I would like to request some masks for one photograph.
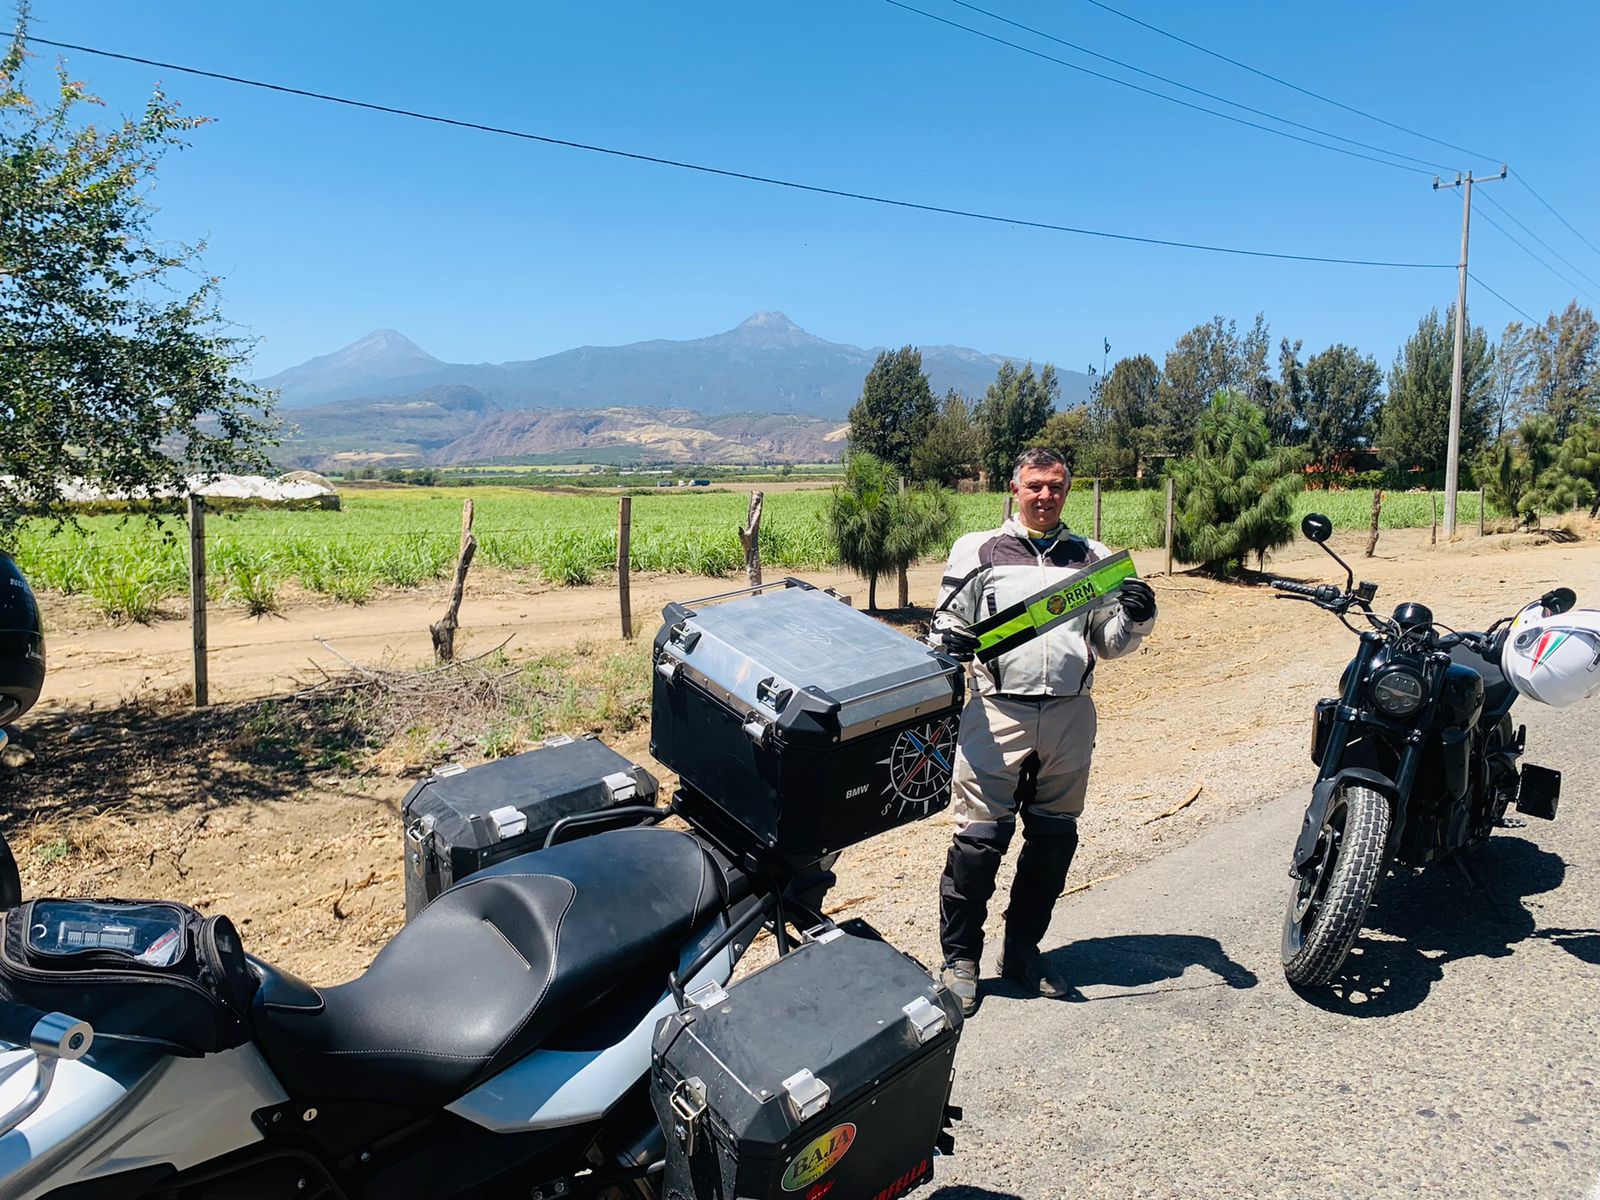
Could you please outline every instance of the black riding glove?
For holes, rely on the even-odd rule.
[[[929,639],[934,648],[958,663],[964,663],[972,661],[979,646],[979,639],[966,631],[954,628],[933,631]]]
[[[1156,613],[1155,594],[1150,585],[1142,579],[1131,577],[1122,582],[1119,599],[1120,605],[1130,620],[1141,623],[1152,619]]]

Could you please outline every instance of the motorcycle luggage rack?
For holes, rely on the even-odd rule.
[[[608,808],[588,813],[574,814],[560,819],[550,829],[541,848],[547,849],[559,843],[566,831],[582,826],[593,824],[602,824],[622,818],[629,827],[643,827],[657,824],[671,813],[668,809],[645,805],[628,805]]]
[[[9,1111],[0,1115],[0,1138],[9,1134],[42,1106],[52,1087],[58,1062],[81,1059],[89,1050],[94,1040],[93,1028],[87,1023],[60,1012],[45,1013],[25,1005],[3,1004],[0,1011],[0,1043],[31,1051],[36,1065],[35,1081],[27,1096]],[[4,1082],[24,1069],[27,1060],[23,1058],[0,1071],[0,1082]]]
[[[713,846],[719,854],[748,874],[755,894],[754,903],[747,912],[731,918],[729,926],[687,964],[668,975],[669,988],[680,1010],[693,1006],[686,994],[686,987],[704,967],[754,925],[770,925],[781,957],[795,948],[787,930],[790,924],[801,933],[803,941],[819,940],[837,927],[829,918],[793,896],[783,895],[798,873],[762,863],[750,854],[735,852],[701,822],[690,822],[697,835]],[[675,795],[668,810],[653,810],[680,816]]]

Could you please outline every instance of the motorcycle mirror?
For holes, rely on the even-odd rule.
[[[1576,602],[1575,592],[1571,588],[1561,587],[1545,593],[1541,598],[1540,602],[1542,607],[1552,614],[1560,614],[1569,611]]]
[[[1318,544],[1326,543],[1331,536],[1333,528],[1331,520],[1325,515],[1318,513],[1309,513],[1303,519],[1301,525],[1302,532],[1307,539]]]

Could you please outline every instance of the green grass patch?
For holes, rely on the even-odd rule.
[[[208,577],[218,596],[257,614],[276,610],[278,589],[287,580],[345,603],[363,603],[380,587],[414,587],[449,575],[459,548],[462,491],[451,488],[395,488],[348,491],[341,511],[248,511],[212,518],[207,525]],[[181,525],[152,530],[139,521],[107,516],[85,518],[80,529],[27,526],[19,531],[16,559],[37,588],[86,595],[113,620],[148,621],[162,602],[187,592],[188,542]],[[511,572],[527,572],[559,585],[582,585],[608,577],[615,571],[618,505],[616,496],[546,493],[513,487],[486,486],[473,489],[480,562]],[[636,571],[726,576],[738,571],[744,561],[736,532],[745,519],[748,498],[742,493],[666,490],[633,499],[629,565]],[[826,490],[778,492],[767,495],[762,528],[762,561],[771,572],[824,570],[836,561],[826,522]],[[1107,492],[1103,497],[1102,540],[1117,547],[1142,548],[1159,544],[1164,494],[1153,491]],[[1370,520],[1372,491],[1303,492],[1295,514],[1326,511],[1338,529],[1365,530]],[[1385,529],[1429,526],[1439,493],[1393,492],[1387,495],[1381,522]],[[1004,506],[1002,494],[955,496],[957,534],[996,526]],[[1092,489],[1080,485],[1067,499],[1064,518],[1077,531],[1091,530]],[[1477,522],[1478,495],[1469,491],[1460,495],[1458,522],[1468,529]]]

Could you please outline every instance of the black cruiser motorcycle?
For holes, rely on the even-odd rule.
[[[1339,696],[1315,704],[1310,756],[1319,770],[1290,866],[1292,884],[1282,935],[1282,960],[1287,980],[1298,986],[1324,986],[1336,975],[1355,941],[1383,875],[1391,865],[1420,868],[1485,841],[1513,803],[1522,814],[1553,820],[1560,787],[1560,773],[1533,765],[1518,766],[1526,735],[1509,717],[1518,693],[1499,666],[1511,617],[1502,618],[1484,632],[1456,632],[1440,624],[1426,605],[1402,602],[1387,618],[1373,613],[1376,584],[1355,582],[1351,568],[1326,544],[1333,527],[1326,515],[1310,514],[1301,530],[1346,570],[1346,585],[1305,585],[1275,578],[1271,584],[1283,599],[1304,600],[1332,613],[1361,638],[1359,648],[1342,675]],[[1547,612],[1565,612],[1576,602],[1573,591],[1562,588],[1539,600]]]

